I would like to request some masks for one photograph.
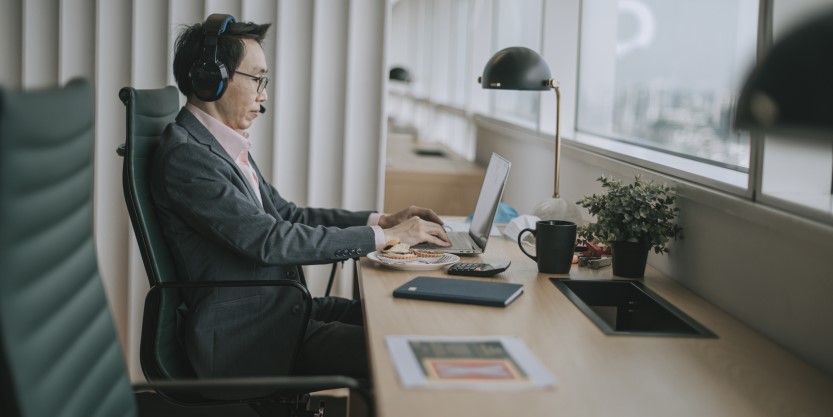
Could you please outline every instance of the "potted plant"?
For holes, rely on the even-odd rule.
[[[609,245],[612,250],[613,274],[620,277],[643,278],[649,249],[653,248],[656,253],[661,254],[670,252],[666,245],[670,239],[682,239],[682,228],[674,222],[679,209],[675,205],[676,193],[666,185],[644,180],[638,175],[633,183],[626,185],[618,180],[603,176],[598,178],[606,192],[600,195],[586,196],[576,203],[588,209],[589,213],[596,218],[596,222],[585,225],[579,229],[579,236],[589,241],[595,241]]]

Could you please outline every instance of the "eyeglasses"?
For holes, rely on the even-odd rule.
[[[258,77],[253,75],[238,71],[234,72],[245,76],[257,81],[257,92],[258,94],[262,93],[268,84],[269,79],[265,76]]]

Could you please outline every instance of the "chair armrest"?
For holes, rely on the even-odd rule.
[[[160,291],[166,289],[217,288],[233,287],[272,286],[286,286],[293,287],[302,293],[305,309],[303,316],[304,320],[308,320],[311,314],[312,304],[312,297],[307,288],[297,281],[286,279],[281,279],[277,280],[251,280],[229,281],[197,281],[177,282],[161,283],[152,287],[149,292]]]
[[[351,377],[337,375],[333,376],[293,376],[271,377],[229,378],[185,379],[150,382],[133,384],[134,390],[194,391],[205,389],[267,389],[285,392],[297,391],[306,393],[310,392],[344,388],[359,390],[365,389],[359,381]]]
[[[163,288],[200,288],[223,287],[238,287],[261,286],[295,286],[310,297],[308,289],[297,281],[288,279],[279,279],[277,280],[245,280],[223,281],[182,281],[162,283],[155,285],[154,288],[158,287]]]
[[[286,286],[293,287],[297,290],[302,293],[305,309],[303,316],[304,320],[308,320],[311,314],[312,304],[312,297],[307,288],[299,282],[288,279],[280,279],[278,280],[251,280],[229,281],[197,281],[177,282],[161,283],[154,286],[149,291],[146,301],[151,298],[149,296],[151,292],[160,291],[166,289],[214,288],[236,287],[269,286]]]

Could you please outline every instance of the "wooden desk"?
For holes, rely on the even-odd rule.
[[[411,205],[417,205],[430,208],[439,213],[462,216],[471,214],[475,206],[485,174],[485,169],[459,156],[440,144],[423,144],[409,140],[388,140],[387,162],[385,174],[384,212],[396,212]],[[443,152],[446,156],[419,156],[415,150],[427,150]]]
[[[392,298],[393,290],[416,275],[446,276],[443,271],[409,272],[386,269],[363,257],[360,266],[360,286],[368,335],[378,416],[662,416],[833,416],[833,378],[814,368],[681,286],[648,267],[644,284],[718,335],[719,339],[606,336],[548,280],[549,274],[538,274],[535,263],[521,254],[515,242],[493,236],[482,259],[512,259],[512,266],[495,280],[523,283],[525,293],[506,309]],[[514,392],[484,392],[453,390],[402,389],[385,344],[386,335],[515,335],[521,338],[558,381],[554,389]],[[584,279],[610,279],[611,267],[595,270],[574,265],[570,274],[557,277]]]

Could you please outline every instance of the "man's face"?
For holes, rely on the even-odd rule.
[[[268,99],[266,91],[258,93],[258,81],[237,72],[237,74],[231,74],[227,89],[223,95],[216,103],[216,108],[219,113],[220,120],[228,126],[234,129],[243,130],[248,129],[259,114],[260,104]],[[254,40],[244,38],[244,54],[237,71],[259,77],[265,76],[268,70],[264,53],[260,45]]]

